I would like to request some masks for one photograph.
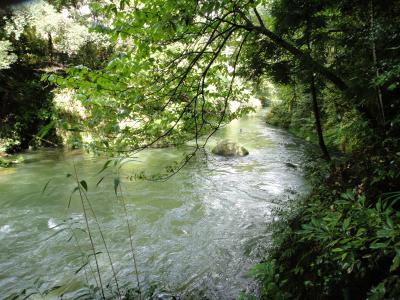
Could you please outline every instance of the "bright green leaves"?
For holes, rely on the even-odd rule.
[[[352,272],[355,265],[359,260],[378,259],[382,258],[388,255],[394,258],[389,271],[397,270],[400,264],[400,224],[398,216],[393,209],[391,201],[383,203],[380,199],[375,206],[371,208],[365,206],[365,200],[364,196],[357,196],[352,192],[348,192],[341,195],[341,199],[339,199],[334,203],[329,211],[324,210],[324,215],[314,214],[309,223],[302,225],[302,229],[298,233],[304,240],[315,241],[323,247],[331,249],[323,253],[331,257],[325,260],[334,259],[340,267],[345,268],[348,272]],[[364,254],[369,251],[371,251],[369,256]]]
[[[232,73],[233,65],[240,64],[239,51],[243,38],[239,30],[230,24],[218,20],[218,15],[223,15],[231,21],[236,22],[231,1],[206,1],[199,3],[184,1],[154,1],[137,2],[135,7],[129,7],[127,2],[120,4],[94,5],[97,14],[103,14],[107,24],[103,32],[108,34],[116,43],[114,56],[105,64],[103,69],[96,70],[83,66],[67,69],[67,77],[52,79],[61,86],[75,91],[75,98],[81,102],[85,111],[85,116],[82,121],[92,138],[91,147],[103,149],[106,141],[108,150],[132,150],[151,145],[161,137],[163,145],[178,144],[211,132],[232,119],[249,110],[245,104],[250,94],[241,92],[250,87],[242,81]],[[231,99],[238,99],[235,108],[231,110],[228,104]]]

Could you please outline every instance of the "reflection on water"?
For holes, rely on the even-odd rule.
[[[181,158],[183,150],[173,149],[155,149],[139,153],[135,161],[125,164],[121,173],[123,192],[131,225],[141,282],[147,289],[152,286],[165,293],[178,293],[189,298],[233,299],[249,285],[250,279],[245,275],[249,268],[258,258],[260,247],[269,240],[265,225],[271,221],[271,209],[284,205],[286,200],[307,191],[301,169],[287,168],[287,161],[298,166],[305,158],[304,145],[283,131],[265,126],[261,113],[236,121],[223,129],[209,142],[208,151],[222,138],[228,138],[245,146],[251,152],[247,157],[229,158],[199,154],[181,171],[166,182],[132,181],[127,180],[135,171],[155,172]],[[66,293],[65,298],[76,296],[85,283],[85,269],[90,274],[90,268],[79,270],[83,263],[82,253],[89,253],[90,246],[83,232],[76,228],[84,228],[84,220],[79,199],[74,193],[69,209],[67,205],[75,184],[66,174],[72,172],[74,162],[81,178],[87,181],[89,188],[88,196],[93,206],[107,242],[121,286],[134,286],[135,280],[129,247],[129,239],[121,201],[115,198],[113,182],[114,175],[111,170],[104,172],[108,175],[97,188],[96,184],[102,176],[97,174],[105,160],[77,152],[51,151],[46,150],[25,155],[28,162],[13,169],[0,170],[0,299],[4,299],[16,292],[35,286],[42,290],[55,285],[63,285],[55,294]],[[95,235],[97,250],[104,253],[97,255],[105,283],[113,283],[107,257],[98,234]],[[42,193],[43,186],[51,179],[46,191]],[[95,232],[96,226],[92,219],[91,225]]]

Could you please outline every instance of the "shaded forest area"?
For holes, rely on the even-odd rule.
[[[282,220],[271,225],[274,232],[273,243],[263,262],[253,268],[252,273],[260,282],[260,299],[396,299],[400,297],[400,144],[400,2],[395,0],[319,1],[300,0],[216,1],[128,1],[122,0],[114,3],[105,1],[41,1],[37,6],[19,9],[3,8],[0,29],[0,95],[1,99],[0,134],[3,150],[9,153],[26,149],[30,146],[67,144],[73,147],[87,147],[93,150],[115,152],[134,151],[155,145],[181,144],[188,140],[196,140],[196,150],[204,146],[198,143],[199,136],[210,135],[223,125],[253,109],[248,104],[250,92],[271,105],[265,122],[286,128],[294,134],[318,145],[327,164],[309,164],[308,173],[314,188],[310,196],[280,214]],[[237,101],[239,109],[234,109],[228,104]]]
[[[63,141],[56,133],[55,126],[55,121],[62,122],[59,115],[60,111],[54,104],[54,86],[45,79],[52,73],[65,74],[65,69],[69,66],[84,64],[93,67],[101,66],[112,51],[105,39],[95,33],[91,34],[84,14],[78,10],[78,3],[74,1],[21,1],[20,5],[14,6],[4,4],[0,9],[0,82],[1,107],[0,112],[0,150],[7,153],[14,153],[41,146],[50,147],[62,145]]]

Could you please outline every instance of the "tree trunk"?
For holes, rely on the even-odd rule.
[[[375,72],[376,78],[380,77],[379,76],[379,71],[377,58],[376,49],[375,39],[374,26],[374,9],[373,2],[374,1],[370,0],[370,28],[372,37],[372,41],[371,44],[373,61]],[[383,126],[385,123],[385,114],[383,102],[383,98],[381,89],[378,85],[376,88],[378,104],[379,108],[381,112]]]
[[[324,140],[321,122],[319,106],[318,107],[317,94],[315,83],[315,75],[311,73],[311,94],[313,110],[314,115],[315,119],[316,130],[317,132],[319,145],[322,152],[324,158],[328,161],[332,160],[331,159]]]
[[[51,65],[53,62],[53,45],[52,36],[50,32],[48,32],[48,49],[50,61]]]

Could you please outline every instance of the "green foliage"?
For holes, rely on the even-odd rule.
[[[350,108],[339,112],[336,108],[340,105],[346,106],[345,101],[341,96],[326,89],[322,91],[323,101],[321,108],[323,119],[322,126],[326,144],[331,148],[350,153],[364,148],[366,144],[372,143],[375,135],[373,130],[369,126],[368,122],[355,110]],[[309,95],[300,91],[305,88],[301,85],[297,86],[278,85],[278,97],[282,102],[274,102],[266,117],[267,123],[285,128],[300,137],[314,143],[318,142],[315,129],[315,121],[311,106]]]
[[[273,103],[270,108],[270,110],[267,115],[267,123],[273,125],[282,127],[286,129],[289,129],[291,124],[291,120],[290,116],[287,112],[287,110],[285,106],[280,103]]]
[[[86,112],[86,117],[81,120],[82,129],[91,132],[92,142],[88,145],[92,149],[124,151],[156,146],[177,145],[191,139],[197,140],[201,136],[215,132],[219,127],[251,110],[247,102],[252,86],[236,75],[236,68],[240,63],[240,56],[246,36],[238,33],[226,23],[207,20],[209,14],[218,8],[225,10],[233,7],[229,0],[218,4],[210,0],[196,6],[183,1],[153,1],[140,3],[140,10],[134,4],[123,1],[120,5],[101,3],[92,3],[91,8],[97,15],[102,15],[105,19],[102,25],[97,26],[97,31],[108,34],[111,41],[118,42],[114,54],[103,68],[94,69],[86,64],[67,69],[66,76],[51,76],[49,80],[63,88],[74,90],[74,101],[79,101]],[[228,103],[234,99],[240,109],[236,109]],[[128,5],[131,9],[123,9]]]
[[[12,152],[27,149],[30,145],[34,146],[42,143],[44,138],[50,142],[43,142],[46,144],[52,143],[57,144],[57,139],[53,136],[54,131],[50,128],[44,131],[49,135],[45,137],[44,132],[40,139],[36,139],[35,137],[42,127],[46,126],[51,122],[53,106],[51,102],[52,98],[48,93],[49,89],[44,88],[39,80],[40,76],[32,72],[29,68],[21,66],[15,66],[11,69],[0,72],[0,82],[1,84],[0,91],[4,96],[4,100],[0,109],[0,139],[7,141],[6,145],[7,151]]]
[[[298,232],[302,240],[317,242],[320,247],[325,247],[324,254],[317,257],[317,262],[334,261],[342,272],[352,273],[355,269],[361,275],[366,273],[365,267],[373,266],[376,262],[388,257],[393,258],[390,268],[390,272],[397,270],[400,262],[400,224],[396,222],[400,215],[392,208],[393,203],[389,203],[379,200],[375,206],[370,208],[366,207],[366,201],[364,195],[356,196],[354,192],[348,192],[340,196],[340,198],[333,203],[328,211],[320,212],[320,208],[315,208],[322,203],[314,203],[308,212],[311,220],[310,223],[302,225],[302,229]],[[371,249],[368,254],[363,256],[363,251]]]
[[[388,292],[391,286],[398,284],[397,276],[400,263],[400,228],[399,213],[394,207],[396,203],[388,200],[380,200],[373,206],[367,206],[365,196],[358,195],[354,192],[346,192],[339,196],[329,195],[333,199],[337,198],[331,202],[319,195],[313,198],[290,219],[280,226],[280,231],[275,233],[275,250],[270,261],[256,266],[252,271],[252,275],[262,283],[262,296],[266,299],[292,299],[307,298],[315,296],[322,299],[334,296],[341,298],[357,293],[357,295],[370,292],[372,299],[381,299]],[[288,224],[294,226],[294,222],[302,226],[289,229],[281,229]],[[391,291],[392,295],[399,296],[399,290]]]
[[[108,46],[108,42],[106,38],[99,33],[89,32],[89,28],[80,22],[79,18],[75,17],[75,10],[71,8],[69,10],[65,9],[60,12],[56,11],[55,7],[45,1],[41,0],[27,3],[13,8],[12,16],[6,23],[4,28],[6,33],[9,38],[17,43],[20,41],[25,42],[22,46],[26,46],[26,41],[23,40],[28,38],[28,42],[33,43],[37,40],[45,41],[45,49],[41,49],[46,52],[40,54],[46,57],[51,56],[57,53],[64,53],[70,56],[76,55],[82,47],[89,43],[96,44],[98,48],[104,48]],[[43,57],[38,57],[38,59],[43,59]]]
[[[138,1],[84,1],[55,0],[34,2],[5,13],[0,22],[0,87],[2,103],[0,118],[0,138],[8,141],[10,151],[24,150],[33,144],[57,144],[56,129],[72,147],[86,146],[93,150],[134,152],[148,148],[182,144],[188,140],[196,140],[196,152],[219,127],[252,110],[248,103],[254,85],[248,78],[258,83],[258,94],[266,98],[270,95],[261,92],[262,82],[271,81],[277,85],[277,98],[281,101],[273,103],[267,119],[272,124],[282,126],[313,143],[319,141],[315,124],[317,119],[311,95],[316,95],[324,135],[328,146],[352,154],[351,159],[336,159],[334,163],[343,163],[342,167],[332,168],[330,176],[322,176],[325,167],[317,166],[318,179],[311,179],[316,186],[312,196],[299,207],[285,214],[282,223],[275,225],[274,246],[267,261],[254,267],[250,273],[262,283],[261,295],[269,299],[306,298],[349,298],[360,295],[374,299],[388,297],[399,298],[400,233],[398,185],[400,116],[398,112],[400,61],[398,53],[400,37],[398,30],[400,6],[398,0],[370,1],[311,1],[303,0],[213,1],[160,0]],[[86,220],[88,184],[75,176],[77,186],[70,196],[79,190]],[[120,179],[116,175],[113,186],[115,195],[123,199]],[[174,174],[183,164],[166,167],[166,174]],[[162,178],[141,173],[135,177],[156,180]],[[51,85],[57,85],[54,102],[50,94]],[[90,4],[90,13],[82,13],[84,4]],[[194,152],[185,155],[184,164],[194,156]],[[103,166],[100,173],[109,167],[110,161]],[[96,260],[96,252],[92,243],[92,254]]]
[[[399,276],[400,256],[400,215],[399,210],[400,194],[398,190],[399,174],[393,170],[398,169],[399,158],[393,151],[398,143],[387,139],[384,143],[388,154],[382,157],[380,148],[366,148],[361,152],[357,152],[348,157],[344,157],[334,160],[327,175],[321,173],[322,167],[319,162],[308,166],[307,172],[314,187],[312,194],[298,203],[294,203],[289,210],[278,211],[279,220],[270,226],[273,233],[273,242],[264,262],[253,275],[262,283],[262,295],[264,299],[276,299],[288,292],[286,299],[304,299],[313,298],[324,299],[341,298],[397,299],[400,294]]]
[[[51,91],[53,87],[47,81],[41,81],[42,74],[49,72],[61,72],[65,65],[86,63],[93,68],[101,66],[109,54],[111,45],[102,33],[90,32],[90,20],[81,18],[76,2],[72,7],[68,1],[60,1],[59,5],[66,4],[70,9],[59,7],[58,11],[46,1],[32,1],[5,11],[1,10],[0,35],[0,95],[4,104],[0,107],[0,137],[2,144],[6,144],[7,151],[12,152],[24,150],[31,146],[57,146],[60,142],[56,135],[62,133],[74,148],[82,145],[82,137],[78,134],[64,134],[63,127],[70,128],[76,128],[77,118],[68,118],[54,106]]]
[[[286,282],[285,280],[281,280],[280,275],[277,271],[276,261],[272,259],[272,261],[260,264],[253,266],[249,273],[249,275],[263,283],[261,287],[260,294],[268,299],[290,299],[293,295],[283,289]]]
[[[14,163],[3,159],[1,157],[0,160],[0,168],[7,168],[13,166]]]
[[[400,294],[399,266],[400,262],[400,214],[399,210],[400,196],[398,189],[400,176],[398,169],[400,158],[397,153],[398,139],[390,137],[372,146],[365,146],[346,157],[335,158],[330,166],[325,164],[328,169],[327,173],[321,172],[326,168],[318,161],[307,164],[307,173],[314,188],[312,194],[298,203],[291,204],[291,209],[278,211],[279,220],[271,225],[274,240],[264,262],[252,273],[262,284],[262,299],[277,299],[286,294],[286,299],[307,299],[311,298],[324,299],[398,299]]]

